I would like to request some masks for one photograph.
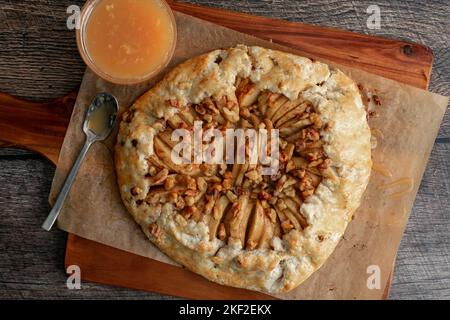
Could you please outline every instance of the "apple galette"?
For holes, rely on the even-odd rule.
[[[151,241],[172,259],[210,280],[226,285],[273,293],[292,290],[319,268],[334,250],[360,201],[369,179],[371,167],[371,152],[370,133],[363,104],[356,84],[340,71],[319,62],[283,52],[241,45],[234,48],[219,50],[193,58],[176,67],[160,82],[135,102],[123,116],[117,140],[115,162],[121,196],[126,207]],[[279,150],[277,159],[272,163],[276,172],[264,173],[265,164],[250,162],[248,143],[242,149],[246,155],[244,161],[197,162],[195,152],[182,155],[183,162],[173,160],[174,151],[181,140],[177,132],[194,132],[195,125],[204,131],[213,128],[222,133],[230,129],[244,129],[265,130],[270,140],[272,131],[277,133],[278,144],[269,141],[266,154],[275,144]],[[201,153],[212,146],[203,139],[200,144]],[[185,146],[195,143],[195,135]]]

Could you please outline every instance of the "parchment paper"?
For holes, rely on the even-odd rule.
[[[289,293],[276,296],[285,299],[381,299],[387,284],[401,238],[432,147],[448,102],[447,98],[361,71],[338,66],[371,93],[375,92],[380,99],[382,105],[376,107],[377,117],[369,121],[377,139],[377,146],[373,151],[373,160],[381,170],[374,171],[362,203],[338,247],[322,268],[296,289]],[[64,230],[94,241],[167,263],[175,264],[150,243],[122,205],[116,183],[112,153],[116,132],[105,144],[97,143],[93,146],[79,172],[58,221],[58,226]],[[106,83],[87,69],[84,77],[62,148],[49,199],[52,204],[84,141],[84,135],[81,128],[87,106],[98,92],[106,91],[114,94],[118,99],[123,112],[135,99],[160,79],[162,75],[148,83],[135,86],[119,86]],[[172,63],[167,69],[191,57],[219,48],[230,47],[240,43],[275,48],[295,53],[292,49],[283,47],[176,12],[178,31],[178,43]],[[380,271],[380,287],[370,290],[367,285],[368,278],[378,267]],[[389,188],[381,187],[400,179],[400,183]]]

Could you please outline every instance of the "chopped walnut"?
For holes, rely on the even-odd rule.
[[[211,261],[215,264],[217,265],[222,263],[224,259],[223,258],[218,256],[215,256],[211,258]]]
[[[186,198],[185,196],[185,204],[188,206],[193,206],[195,203],[195,198],[191,196],[187,196]]]
[[[226,171],[223,175],[224,179],[232,179],[233,176],[231,171]]]
[[[250,115],[250,111],[249,109],[244,107],[245,108],[241,108],[240,111],[240,115],[241,117],[248,118]]]
[[[178,193],[176,192],[170,192],[168,198],[169,201],[175,203],[178,201]]]
[[[281,162],[287,162],[289,159],[287,154],[282,150],[280,153],[279,157]]]
[[[208,185],[207,184],[207,183],[203,177],[198,177],[197,180],[197,184],[198,190],[200,190],[202,192],[206,191]]]
[[[317,160],[323,155],[322,151],[314,151],[312,152],[308,152],[306,155],[306,156],[309,161],[313,161]]]
[[[310,188],[305,190],[301,192],[304,199],[305,198],[306,198],[310,196],[314,193],[314,189],[315,188],[311,187]]]
[[[219,194],[224,189],[222,185],[220,183],[216,183],[212,186],[211,190],[213,194]]]
[[[176,108],[181,108],[183,107],[178,99],[168,99],[170,100],[166,101],[169,106]]]
[[[207,109],[213,114],[218,114],[220,113],[214,102],[210,99],[212,98],[207,98],[202,102],[202,106]]]
[[[270,176],[270,178],[272,181],[276,181],[280,179],[282,175],[281,172],[279,172],[275,174]]]
[[[295,170],[293,173],[294,176],[300,179],[304,178],[306,173],[306,170],[304,169],[297,169],[299,170]]]
[[[232,189],[233,185],[233,183],[232,179],[224,179],[223,182],[223,188],[224,190],[228,190]]]
[[[247,172],[245,175],[248,179],[255,183],[260,183],[262,181],[262,177],[258,170],[254,169],[254,170]]]
[[[184,186],[188,189],[195,190],[197,189],[197,183],[195,179],[189,176],[185,175],[178,175],[177,178],[179,179],[177,179],[180,184]]]
[[[124,121],[128,123],[130,123],[132,120],[134,116],[135,110],[131,109],[128,112],[124,113]]]
[[[300,139],[295,142],[295,150],[300,153],[304,151],[307,147],[306,141],[302,139]]]
[[[197,190],[187,189],[184,193],[186,196],[193,197],[197,196],[199,193],[199,191]]]
[[[329,131],[330,130],[334,127],[334,122],[332,121],[328,121],[330,122],[325,123],[324,128],[325,131]]]
[[[378,95],[372,95],[372,98],[375,104],[375,105],[380,106],[381,104],[381,100]]]
[[[291,171],[296,169],[296,166],[294,161],[291,160],[290,159],[286,165],[285,169],[287,173],[291,172]]]
[[[312,181],[310,177],[308,177],[310,176],[305,174],[303,178],[300,180],[299,189],[302,191],[309,189],[312,185]]]
[[[195,107],[194,108],[197,113],[201,115],[205,115],[206,114],[206,110],[204,106],[202,105],[195,105]]]
[[[157,172],[157,171],[156,167],[153,166],[149,168],[148,172],[151,177],[155,176]]]
[[[153,123],[153,127],[156,131],[161,132],[165,131],[166,129],[166,122],[163,120],[158,120]]]
[[[210,124],[211,124],[212,127],[216,127],[215,126],[213,123],[213,116],[209,114],[207,114],[203,116],[203,120]]]
[[[281,210],[283,210],[287,208],[286,204],[285,204],[284,200],[280,199],[278,199],[277,204],[278,208]]]
[[[277,216],[276,211],[272,208],[266,208],[264,211],[265,213],[272,223],[276,223]]]
[[[231,209],[231,215],[232,217],[236,217],[239,213],[241,209],[241,203],[236,203]]]
[[[228,190],[232,189],[233,185],[233,177],[231,172],[230,171],[226,171],[223,176],[224,178],[222,185],[224,190]]]
[[[322,159],[318,159],[314,161],[311,161],[308,165],[308,167],[316,167],[323,163],[324,160]]]
[[[239,121],[239,115],[237,110],[232,110],[227,108],[223,108],[223,113],[225,118],[232,123]]]
[[[265,119],[263,120],[265,125],[266,129],[270,131],[271,130],[273,129],[273,124],[271,120],[269,119]]]

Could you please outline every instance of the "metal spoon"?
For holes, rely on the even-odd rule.
[[[119,108],[118,103],[115,97],[108,93],[99,93],[92,102],[87,111],[83,125],[83,130],[86,136],[85,143],[78,156],[59,194],[54,206],[42,226],[43,229],[50,231],[58,216],[71,187],[77,173],[89,149],[94,142],[104,140],[108,137],[115,125]]]

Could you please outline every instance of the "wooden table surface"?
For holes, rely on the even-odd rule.
[[[50,209],[47,200],[54,171],[51,164],[40,156],[26,151],[9,148],[0,151],[0,298],[32,298],[69,299],[74,298],[153,299],[168,298],[155,294],[83,282],[81,290],[67,290],[63,264],[66,234],[58,229],[48,233],[39,228]],[[450,96],[450,4],[449,0],[429,1],[353,1],[327,0],[307,1],[285,0],[250,0],[240,1],[218,0],[192,0],[188,2],[234,10],[253,14],[344,29],[359,32],[422,43],[432,48],[435,58],[430,91]],[[85,67],[77,52],[73,32],[66,29],[66,8],[72,4],[83,4],[81,0],[61,0],[57,1],[35,0],[0,0],[0,91],[29,99],[44,100],[61,96],[79,86]],[[399,251],[390,297],[394,299],[450,299],[450,114],[447,112],[434,147]],[[377,3],[381,10],[381,30],[371,30],[367,28],[367,6]]]

